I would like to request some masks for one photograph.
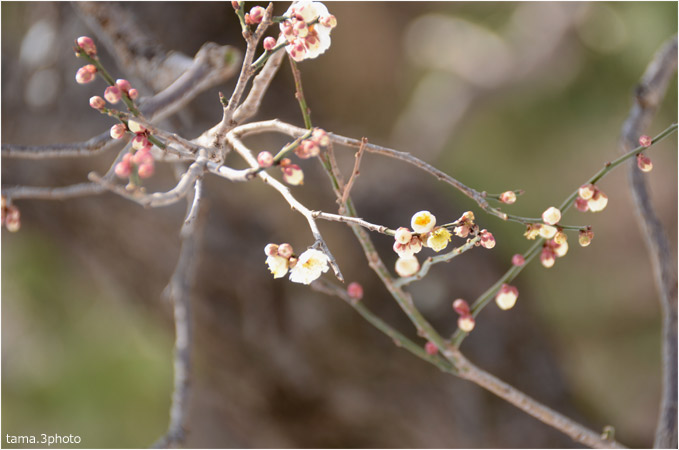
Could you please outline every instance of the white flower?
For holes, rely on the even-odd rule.
[[[305,0],[294,2],[284,15],[290,18],[280,23],[281,32],[277,44],[288,42],[286,49],[292,58],[296,61],[301,61],[305,59],[312,59],[323,53],[329,48],[331,43],[330,32],[336,25],[336,19],[329,12],[324,3]]]
[[[422,234],[427,233],[433,229],[436,224],[436,220],[435,216],[428,211],[421,211],[412,216],[411,222],[411,227],[414,231],[416,233]]]
[[[415,256],[406,256],[404,257],[399,257],[396,262],[395,267],[397,274],[401,277],[408,277],[414,275],[420,269],[419,262]]]
[[[324,253],[315,249],[308,249],[300,255],[296,264],[290,271],[290,280],[293,282],[305,284],[307,285],[316,279],[320,277],[321,274],[328,271],[328,256]]]
[[[274,276],[274,278],[280,278],[286,275],[288,271],[288,260],[280,256],[276,255],[277,256],[267,256],[266,263],[269,267],[269,269]]]
[[[543,212],[542,216],[543,222],[549,225],[555,225],[560,221],[561,217],[561,211],[557,208],[552,206]]]

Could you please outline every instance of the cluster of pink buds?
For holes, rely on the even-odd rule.
[[[21,226],[20,216],[20,212],[18,208],[14,205],[7,201],[7,199],[3,196],[1,199],[0,214],[1,212],[1,225],[4,225],[8,231],[15,232],[19,230]]]
[[[470,308],[468,304],[465,300],[461,299],[457,299],[453,302],[452,306],[455,312],[459,314],[458,323],[458,328],[463,331],[467,333],[471,332],[475,326],[475,319],[471,313]]]
[[[336,18],[330,14],[324,3],[302,0],[293,3],[285,14],[286,19],[280,23],[280,35],[278,39],[279,43],[287,42],[286,50],[295,61],[314,58],[323,53],[329,48],[331,43],[330,32],[337,24]]]
[[[499,201],[506,204],[512,204],[516,202],[517,197],[515,192],[513,191],[506,191],[499,195]]]
[[[291,185],[302,185],[304,180],[304,175],[302,170],[297,164],[293,164],[289,158],[284,158],[278,163],[282,171],[284,181]]]
[[[457,225],[454,229],[453,232],[455,235],[461,238],[467,238],[469,234],[476,234],[478,231],[478,226],[474,223],[475,217],[472,211],[467,211],[456,221]]]
[[[126,129],[125,124],[116,124],[111,129],[111,136],[117,139],[122,138],[128,129],[136,135],[132,141],[132,151],[124,155],[121,161],[116,164],[115,169],[116,175],[121,178],[126,178],[135,173],[142,179],[151,177],[154,173],[155,169],[155,163],[151,152],[152,144],[148,139],[149,133],[142,125],[131,119],[129,119]]]
[[[330,141],[328,134],[323,130],[319,128],[315,128],[312,132],[311,136],[300,143],[294,150],[296,155],[302,159],[306,159],[317,156],[320,152],[321,147],[326,147],[329,145]]]
[[[575,205],[577,209],[583,212],[589,211],[594,212],[600,212],[607,206],[608,198],[605,193],[592,184],[587,184],[580,187],[578,192],[578,196],[575,200]]]
[[[266,263],[275,278],[282,278],[290,271],[290,281],[307,285],[318,278],[323,273],[328,271],[329,258],[326,254],[318,250],[312,248],[308,249],[298,256],[295,256],[291,245],[287,243],[280,244],[280,245],[269,243],[264,250],[267,256]],[[356,287],[354,286],[350,296],[358,294]],[[362,287],[360,294],[362,297]]]
[[[511,309],[515,304],[518,298],[519,293],[517,288],[513,286],[504,283],[496,295],[495,299],[496,303],[501,309],[506,310]]]
[[[544,243],[540,256],[540,263],[546,268],[550,268],[555,264],[555,260],[566,255],[568,251],[567,237],[563,231],[558,231],[553,238]]]

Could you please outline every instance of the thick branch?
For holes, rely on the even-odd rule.
[[[657,448],[676,448],[678,443],[677,434],[677,311],[677,278],[670,245],[661,222],[653,208],[644,174],[636,167],[635,160],[630,160],[628,173],[630,186],[635,203],[636,217],[648,250],[660,298],[663,324],[662,353],[662,395],[654,445]],[[677,38],[675,34],[657,53],[647,68],[637,88],[634,104],[623,126],[620,144],[622,152],[627,152],[637,146],[639,137],[648,127],[652,118],[665,94],[668,84],[674,77],[677,67]]]

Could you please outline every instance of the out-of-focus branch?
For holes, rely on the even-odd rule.
[[[106,188],[96,183],[87,183],[87,182],[68,186],[60,187],[44,187],[26,186],[2,187],[2,195],[14,200],[23,199],[60,200],[91,195],[96,195],[105,192]]]
[[[165,293],[173,302],[175,329],[174,374],[174,386],[168,431],[152,446],[156,448],[175,448],[180,446],[185,442],[190,388],[191,357],[192,343],[192,319],[191,296],[197,270],[197,256],[199,251],[205,215],[202,206],[202,180],[197,179],[194,186],[194,196],[181,232],[183,240],[179,258],[175,270],[167,287]]]
[[[277,72],[285,55],[285,51],[278,51],[269,58],[260,72],[254,79],[250,91],[248,95],[241,105],[236,110],[233,116],[234,123],[242,123],[256,114],[259,109],[264,94],[266,93],[273,78]]]
[[[2,157],[14,158],[31,159],[61,158],[91,156],[102,153],[120,142],[112,139],[108,131],[83,142],[71,144],[55,144],[43,146],[28,146],[22,145],[2,144],[1,149],[1,153]]]
[[[653,208],[644,174],[636,167],[635,160],[630,160],[628,173],[630,186],[635,203],[636,218],[648,249],[660,299],[663,325],[662,342],[662,393],[659,417],[655,433],[654,448],[676,448],[678,444],[677,433],[677,362],[677,278],[670,246],[661,222]],[[664,96],[669,82],[673,79],[677,69],[677,36],[675,35],[658,51],[647,68],[637,88],[633,106],[628,117],[623,126],[620,143],[621,151],[627,152],[636,147],[640,136],[648,127],[653,116]]]
[[[455,358],[455,366],[460,377],[469,380],[500,397],[544,423],[557,429],[570,437],[575,441],[592,448],[626,448],[614,440],[607,438],[588,429],[535,400],[499,379],[469,362],[458,350],[454,348]]]

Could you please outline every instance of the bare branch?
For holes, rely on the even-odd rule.
[[[1,157],[29,159],[41,159],[63,157],[74,157],[93,156],[104,152],[115,145],[125,141],[116,141],[111,138],[109,131],[107,131],[84,142],[71,144],[55,144],[44,146],[28,146],[22,145],[2,144],[1,149]]]
[[[663,227],[653,207],[644,176],[632,158],[629,163],[628,173],[630,186],[635,203],[636,217],[642,232],[649,254],[659,293],[663,320],[662,357],[662,393],[659,417],[656,430],[654,446],[658,448],[670,448],[677,447],[677,377],[677,277],[670,246]],[[677,69],[677,36],[675,35],[659,50],[647,68],[637,88],[634,104],[627,119],[623,125],[620,146],[622,152],[628,152],[638,146],[639,137],[649,124],[665,94],[668,85]]]
[[[104,187],[96,183],[87,183],[83,183],[61,187],[42,187],[28,186],[2,187],[2,195],[14,200],[23,199],[60,200],[68,199],[78,197],[101,194],[107,190]]]
[[[261,71],[254,79],[249,94],[240,106],[236,110],[233,116],[234,122],[241,123],[255,115],[259,109],[263,96],[268,89],[273,78],[277,72],[285,55],[285,51],[278,51],[268,59]]]
[[[332,221],[341,222],[349,224],[355,224],[372,231],[391,236],[395,235],[395,230],[392,230],[385,226],[373,224],[359,218],[349,216],[339,215],[317,211],[312,211],[311,213],[312,217]]]
[[[356,178],[359,176],[359,170],[362,157],[364,152],[365,146],[367,143],[367,138],[363,137],[361,141],[360,147],[355,155],[355,161],[353,170],[351,176],[346,184],[343,189],[342,196],[340,200],[340,214],[344,213],[344,206],[346,203]]]

